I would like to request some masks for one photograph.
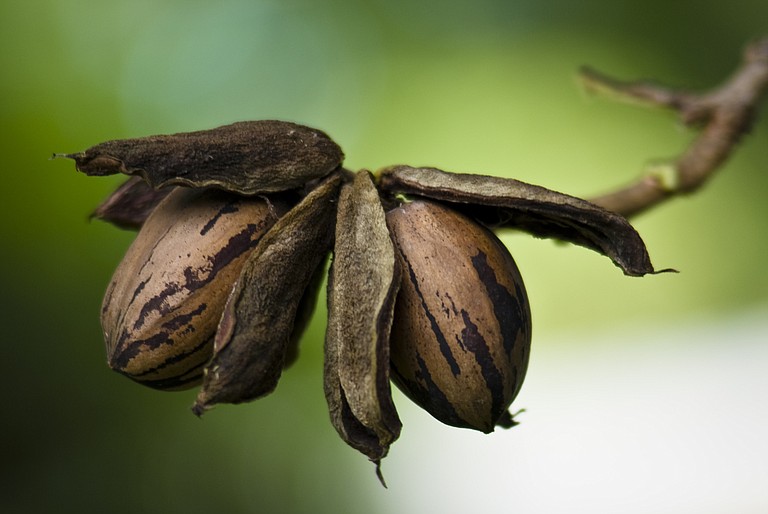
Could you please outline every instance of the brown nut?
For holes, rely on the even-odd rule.
[[[262,197],[245,197],[221,191],[181,188],[172,191],[149,216],[115,273],[103,301],[101,319],[110,367],[138,382],[157,389],[175,390],[188,388],[200,382],[204,366],[211,356],[213,339],[224,305],[248,255],[286,207],[282,202],[270,202]]]
[[[493,233],[463,215],[433,202],[415,201],[392,210],[386,216],[399,256],[403,277],[396,303],[391,336],[391,359],[393,380],[409,397],[443,423],[491,433],[497,425],[512,426],[507,410],[522,386],[528,362],[531,336],[530,310],[522,279],[512,257]]]

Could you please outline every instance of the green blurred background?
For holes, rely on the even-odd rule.
[[[6,513],[61,512],[409,512],[408,505],[429,505],[428,493],[449,496],[460,487],[471,490],[519,465],[535,466],[536,451],[527,451],[534,464],[504,455],[502,464],[468,476],[460,472],[475,449],[515,439],[515,431],[485,436],[444,427],[395,394],[406,427],[383,466],[391,489],[381,490],[366,459],[340,442],[329,422],[321,387],[323,312],[319,312],[304,340],[301,357],[272,396],[246,406],[219,408],[197,421],[189,411],[195,391],[165,394],[141,388],[107,369],[98,320],[102,292],[133,235],[86,217],[122,178],[85,178],[67,160],[48,161],[52,152],[76,152],[103,140],[209,128],[239,120],[278,118],[322,128],[343,146],[350,169],[402,163],[507,176],[587,197],[633,180],[650,160],[678,155],[692,137],[670,114],[586,97],[575,82],[575,70],[584,63],[623,78],[650,77],[695,90],[714,86],[735,68],[745,41],[768,34],[768,3],[762,0],[728,2],[487,0],[422,2],[400,0],[148,1],[9,0],[0,5],[0,47],[3,180],[0,189],[0,253],[3,374],[1,512]],[[768,118],[763,117],[719,175],[699,194],[663,206],[635,221],[657,266],[681,269],[681,274],[628,279],[606,259],[584,250],[518,235],[504,235],[524,274],[534,315],[534,353],[526,388],[529,426],[536,427],[536,379],[560,364],[609,353],[625,364],[638,331],[669,330],[685,341],[686,327],[768,318],[766,221],[768,217]],[[457,471],[457,481],[438,489],[423,444],[450,432],[451,446],[440,449]],[[755,490],[754,512],[767,512],[768,497]],[[738,353],[737,335],[715,351]],[[680,343],[683,364],[700,349]],[[499,489],[498,511],[516,505]],[[682,382],[683,370],[671,370],[667,380]],[[741,393],[759,397],[768,391],[746,387]],[[755,419],[754,430],[766,429],[766,415]],[[560,486],[553,480],[548,489],[557,497]],[[686,511],[682,499],[670,512]],[[747,471],[768,478],[765,468]]]

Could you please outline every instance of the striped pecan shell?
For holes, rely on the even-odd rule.
[[[149,216],[114,274],[103,301],[101,319],[110,367],[138,382],[157,389],[184,389],[199,383],[204,366],[211,356],[214,335],[228,295],[248,255],[286,207],[281,201],[270,202],[260,197],[245,197],[221,191],[180,187],[171,192]]]
[[[386,215],[403,272],[401,286],[396,302],[390,342],[393,381],[413,400],[440,421],[453,426],[476,429],[488,433],[497,425],[511,426],[511,419],[507,411],[522,385],[528,362],[531,337],[531,321],[528,301],[521,276],[510,254],[493,233],[466,217],[437,203],[418,200],[392,210]]]

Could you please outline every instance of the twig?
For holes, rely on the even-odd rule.
[[[616,96],[678,111],[683,124],[700,128],[700,133],[686,151],[666,167],[654,167],[646,175],[636,182],[609,194],[590,199],[594,203],[629,218],[675,196],[692,193],[702,186],[707,180],[729,156],[742,136],[749,131],[754,120],[758,103],[768,89],[768,37],[750,44],[746,49],[740,67],[718,88],[704,94],[697,94],[668,88],[647,81],[625,82],[614,79],[586,67],[579,72],[588,91],[607,92]]]

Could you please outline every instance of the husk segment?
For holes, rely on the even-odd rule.
[[[96,208],[90,217],[106,221],[120,228],[132,230],[138,230],[143,224],[154,209],[174,188],[170,187],[159,189],[152,189],[142,177],[131,177],[121,185]]]
[[[610,258],[626,275],[639,276],[655,272],[644,244],[640,236],[624,217],[581,199],[515,180],[481,175],[449,173],[433,168],[416,168],[401,165],[385,168],[379,172],[379,186],[392,193],[414,194],[450,203],[456,208],[494,228],[514,228],[526,231],[535,236],[559,239],[592,249]]]
[[[387,228],[384,212],[369,172],[361,171],[356,175],[353,183],[345,185],[341,194],[338,209],[334,257],[329,278],[328,299],[329,316],[325,346],[324,388],[333,424],[345,442],[363,453],[378,464],[387,453],[390,445],[399,436],[401,424],[391,397],[389,378],[389,338],[396,294],[400,283],[393,245]]]
[[[183,185],[193,187],[214,187],[248,195],[271,193],[301,187],[308,181],[326,176],[339,167],[344,158],[341,149],[322,131],[283,121],[263,120],[236,123],[208,130],[168,135],[159,135],[133,139],[107,141],[76,154],[58,155],[74,159],[78,170],[88,175],[100,176],[120,173],[142,176],[151,187],[158,188],[168,185]]]
[[[192,411],[199,415],[215,403],[239,403],[255,399],[273,391],[282,372],[294,327],[298,307],[317,269],[331,248],[334,230],[336,202],[342,180],[341,175],[335,174],[327,179],[295,207],[282,217],[262,239],[247,262],[226,304],[215,339],[213,356],[206,369],[203,385]]]

